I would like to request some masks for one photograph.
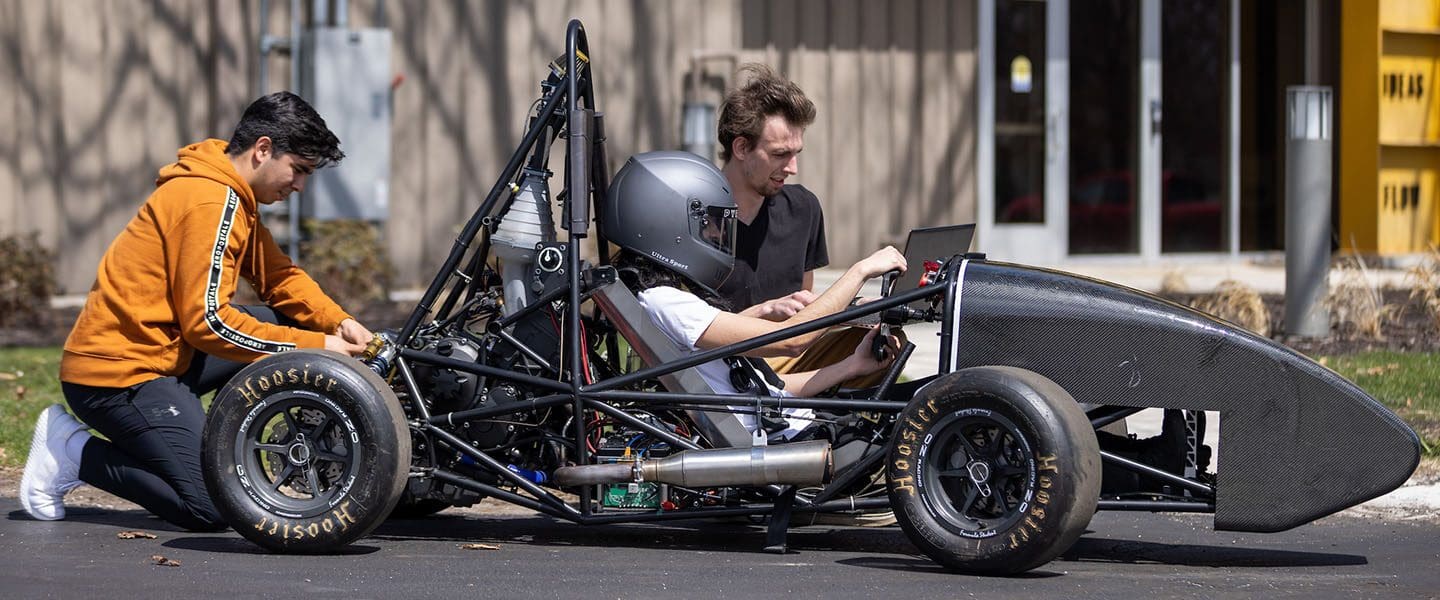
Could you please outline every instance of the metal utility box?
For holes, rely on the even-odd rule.
[[[339,166],[318,170],[308,182],[301,208],[302,217],[323,220],[347,219],[381,221],[388,218],[391,140],[391,33],[385,29],[314,28],[303,34],[301,93],[316,109],[339,139],[346,157]]]

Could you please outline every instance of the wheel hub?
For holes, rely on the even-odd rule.
[[[297,466],[303,466],[309,463],[313,453],[304,435],[297,433],[295,440],[289,447],[287,451],[287,457],[291,464]]]
[[[982,496],[987,497],[990,495],[990,487],[988,483],[991,475],[991,468],[989,464],[982,461],[977,460],[969,463],[966,468],[969,475],[970,479]]]
[[[967,470],[972,480],[978,483],[986,483],[989,479],[991,471],[990,467],[987,463],[979,461],[974,461],[967,465]]]

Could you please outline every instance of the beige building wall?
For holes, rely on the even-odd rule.
[[[614,0],[446,2],[351,1],[350,27],[388,26],[394,36],[392,67],[404,80],[394,91],[393,159],[387,244],[403,287],[426,283],[518,141],[547,62],[561,53],[566,21],[582,18],[591,41],[599,108],[606,113],[611,170],[634,152],[679,147],[684,84],[696,53],[769,63],[804,87],[819,106],[819,119],[808,131],[798,181],[814,190],[825,204],[832,264],[845,265],[884,243],[900,243],[911,227],[973,220],[975,212],[974,1],[914,0],[884,3],[849,0]],[[151,190],[155,173],[181,145],[207,137],[225,137],[257,90],[259,1],[83,0],[50,3],[0,0],[0,236],[39,230],[43,243],[57,252],[59,282],[68,294],[88,290],[98,258]],[[710,98],[727,82],[732,63],[718,59],[703,61]],[[288,2],[273,2],[267,32],[288,36]],[[269,92],[286,86],[289,59],[271,56]]]

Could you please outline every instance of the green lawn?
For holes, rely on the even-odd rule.
[[[1351,379],[1393,410],[1419,432],[1426,445],[1426,455],[1440,454],[1440,375],[1440,353],[1417,353],[1372,352],[1338,357],[1321,357],[1322,363]],[[23,465],[35,420],[41,410],[52,403],[63,403],[57,376],[60,353],[59,348],[0,348],[0,400],[6,408],[0,412],[0,465],[13,466]]]
[[[1378,351],[1351,355],[1321,358],[1322,363],[1351,380],[1394,411],[1415,429],[1426,446],[1425,453],[1431,456],[1440,455],[1440,353],[1400,353],[1388,351]]]
[[[60,348],[0,348],[0,401],[5,408],[0,411],[0,465],[14,466],[23,465],[27,455],[35,421],[41,411],[50,404],[63,402],[58,375]]]

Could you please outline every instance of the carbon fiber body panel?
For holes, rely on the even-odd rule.
[[[1345,378],[1288,348],[1197,311],[1136,290],[1067,273],[996,262],[969,261],[960,288],[957,366],[1006,365],[1028,369],[1054,380],[1082,403],[1220,411],[1220,443],[1215,520],[1216,529],[1263,532],[1289,529],[1388,492],[1403,484],[1419,462],[1419,438],[1397,417]]]

